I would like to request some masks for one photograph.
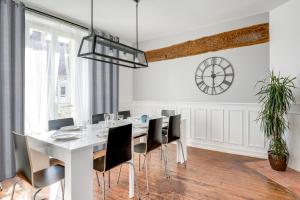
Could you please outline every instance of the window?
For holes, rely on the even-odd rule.
[[[83,105],[86,107],[89,103],[89,96],[82,86],[83,85],[88,85],[89,76],[88,69],[88,61],[78,60],[77,55],[78,47],[82,37],[86,33],[69,26],[41,18],[26,13],[26,39],[25,62],[25,131],[43,131],[48,129],[48,120],[55,119],[72,117],[79,121],[86,120],[89,114],[82,115],[78,113]],[[84,96],[80,94],[87,94]]]

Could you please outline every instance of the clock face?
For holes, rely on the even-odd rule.
[[[232,65],[229,61],[224,58],[220,57],[210,57],[212,58],[207,58],[207,59],[200,63],[195,73],[195,81],[197,86],[200,90],[206,94],[211,95],[217,95],[222,93],[228,90],[232,84],[234,79],[234,70]]]

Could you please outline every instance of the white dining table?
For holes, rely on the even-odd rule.
[[[75,140],[63,141],[52,139],[52,135],[55,131],[27,134],[28,138],[29,147],[34,150],[45,154],[49,156],[60,160],[65,163],[65,200],[93,200],[93,149],[97,146],[105,145],[107,141],[107,135],[109,127],[119,126],[131,123],[133,124],[133,131],[132,133],[133,139],[145,136],[147,132],[147,124],[139,123],[126,120],[116,121],[105,127],[103,123],[88,125],[83,129],[76,132],[78,136]],[[129,171],[129,198],[134,198],[134,169],[130,164]],[[187,160],[185,135],[186,131],[185,130],[186,127],[185,120],[182,120],[181,125],[181,138],[185,155],[185,159]],[[177,146],[177,162],[183,163],[184,162],[179,143]],[[163,126],[168,126],[165,122]],[[133,163],[133,157],[131,161]],[[40,162],[42,162],[41,158]]]

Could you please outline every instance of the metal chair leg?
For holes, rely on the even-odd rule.
[[[103,191],[102,190],[103,194],[103,200],[105,200],[105,173],[101,173],[103,174],[103,184],[102,189]]]
[[[139,171],[141,171],[140,165],[141,159],[141,154],[139,154],[139,164],[138,168],[139,166]]]
[[[121,173],[122,166],[121,164],[120,168],[117,181],[117,184],[119,184],[120,175]]]
[[[163,149],[162,153],[164,162],[165,170],[165,175],[168,180],[170,177],[168,174],[167,165],[167,160],[166,162],[167,158],[166,159],[167,155],[164,154],[166,153]],[[166,150],[167,152],[167,149]]]
[[[12,192],[11,196],[11,200],[13,200],[14,195],[15,191],[15,188],[18,183],[16,183],[18,182],[14,183]]]
[[[144,160],[142,169],[146,168],[145,167],[146,154],[145,156],[144,154]]]
[[[186,161],[184,153],[183,146],[181,140],[177,141],[179,142],[181,147],[183,159],[184,159],[184,164],[186,168]]]
[[[139,188],[139,180],[136,176],[134,163],[133,163],[129,161],[130,162],[126,162],[130,165],[132,165],[134,173],[134,177],[137,188],[138,198],[138,200],[139,200],[143,199],[141,198],[141,194]]]
[[[62,199],[64,200],[64,181],[62,179],[60,183],[61,184],[62,194]]]
[[[145,156],[146,166],[146,178],[147,190],[147,194],[149,194],[149,185],[148,172],[148,156],[150,156],[146,154]]]
[[[32,198],[32,200],[35,200],[37,195],[42,189],[40,188],[36,190]]]
[[[168,150],[167,152],[168,148],[168,145],[166,143],[165,148],[165,162],[168,163]]]
[[[96,175],[99,188],[100,186],[100,182],[98,174],[98,172],[96,170]]]
[[[110,189],[111,186],[110,181],[111,183],[110,178],[110,171],[108,171],[108,175],[109,187]]]
[[[163,159],[163,153],[162,152],[163,150],[161,146],[160,151],[160,156],[161,162]]]

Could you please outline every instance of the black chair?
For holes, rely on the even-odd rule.
[[[175,110],[161,110],[161,115],[167,117],[169,117],[175,115]]]
[[[106,145],[101,145],[97,146],[94,146],[93,150],[94,154],[94,159],[97,159],[103,157],[105,155],[105,151]],[[102,121],[106,120],[105,119],[104,117],[105,113],[101,113],[103,114],[93,114],[92,117],[92,124],[97,124]],[[96,173],[98,181],[99,186],[100,186],[98,174]],[[110,171],[109,173],[109,188],[110,186]]]
[[[68,126],[72,126],[74,125],[74,121],[73,118],[63,118],[65,119],[61,119],[49,120],[48,123],[48,127],[49,131],[54,130],[58,130],[63,127]]]
[[[181,140],[180,129],[181,119],[181,115],[173,115],[175,116],[170,116],[167,130],[167,134],[165,135],[163,135],[162,142],[166,148],[166,152],[167,150],[167,145],[172,142],[176,142],[180,143],[181,148],[183,157],[184,159],[185,166],[186,166],[186,162],[184,153],[183,148],[183,146]]]
[[[92,124],[96,124],[100,122],[105,120],[104,117],[105,113],[101,113],[103,114],[93,114],[92,117]]]
[[[140,169],[140,160],[141,155],[144,155],[146,164],[146,171],[147,189],[147,193],[149,193],[148,171],[148,157],[150,152],[161,147],[162,145],[162,133],[161,135],[162,129],[162,122],[163,122],[162,118],[157,118],[159,119],[153,119],[149,120],[149,123],[147,136],[146,143],[142,142],[135,145],[134,146],[134,152],[139,154],[139,171]],[[120,169],[118,179],[118,183],[119,181],[120,173],[121,169]],[[165,172],[167,176],[167,170],[165,167]]]
[[[94,171],[102,173],[103,177],[103,185],[102,183],[103,191],[103,199],[105,199],[105,180],[104,173],[108,171],[125,163],[130,164],[134,169],[134,163],[131,162],[132,156],[132,124],[128,124],[123,126],[111,128],[109,130],[106,148],[106,152],[104,157],[99,157],[101,158],[94,159],[93,163]],[[142,199],[139,191],[138,179],[136,177],[135,180],[137,185],[138,199]],[[99,180],[98,178],[98,183],[100,186]]]
[[[36,161],[31,157],[29,150],[26,136],[13,132],[14,141],[15,147],[15,152],[16,166],[17,174],[26,181],[33,186],[36,190],[34,194],[32,199],[34,200],[39,192],[44,188],[55,183],[60,181],[61,183],[62,193],[64,197],[63,180],[65,176],[64,167],[59,165],[48,167],[50,168],[44,169],[33,173],[32,165],[31,164]],[[18,183],[17,181],[13,186],[13,190],[12,192],[11,199],[13,199],[15,188]]]
[[[126,119],[130,117],[131,117],[130,111],[128,110],[126,111],[120,111],[119,110],[118,115],[123,115],[124,119]]]
[[[161,110],[161,115],[169,118],[171,116],[175,115],[175,110]],[[163,127],[162,132],[165,136],[167,133],[167,128]]]

